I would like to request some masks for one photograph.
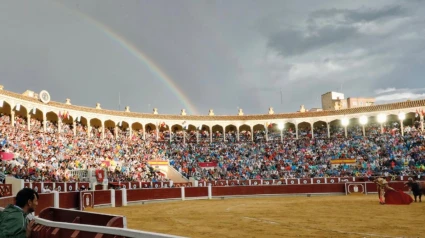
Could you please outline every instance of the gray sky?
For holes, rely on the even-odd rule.
[[[178,114],[182,108],[190,109],[184,99],[165,83],[164,77],[170,78],[197,112],[188,113],[207,114],[210,108],[217,114],[236,114],[238,106],[247,114],[266,113],[271,105],[277,113],[297,111],[302,103],[308,108],[321,107],[320,95],[328,91],[339,91],[345,93],[346,97],[373,96],[381,103],[411,99],[425,98],[424,62],[425,58],[425,1],[419,0],[402,1],[394,0],[353,1],[333,0],[266,0],[180,1],[160,0],[151,1],[127,0],[118,1],[106,0],[51,0],[29,1],[4,0],[0,6],[0,83],[8,90],[21,93],[28,89],[38,92],[43,89],[48,90],[55,101],[63,102],[69,97],[73,104],[94,107],[98,101],[105,109],[118,109],[118,94],[121,93],[121,109],[128,105],[132,111],[151,112],[153,107],[158,107],[159,113]],[[283,94],[283,105],[281,101],[280,89]]]

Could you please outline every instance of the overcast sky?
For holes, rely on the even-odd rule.
[[[159,113],[178,114],[183,107],[190,113],[207,114],[210,108],[217,114],[236,114],[239,107],[247,114],[267,113],[270,106],[277,112],[292,112],[298,110],[302,103],[306,108],[321,107],[320,95],[329,91],[343,92],[346,97],[376,97],[379,104],[399,100],[425,98],[425,1],[417,0],[406,1],[390,0],[357,1],[329,0],[263,0],[226,0],[220,1],[140,0],[55,0],[25,1],[3,0],[0,6],[0,83],[8,90],[21,93],[28,89],[38,92],[43,89],[49,90],[53,101],[63,102],[69,97],[73,104],[94,107],[98,101],[105,109],[118,109],[120,91],[121,97],[121,110],[127,105],[134,111],[151,113],[153,107],[158,107]],[[184,99],[165,83],[164,75],[173,81],[196,111],[191,113]],[[148,64],[136,52],[143,54],[157,69]],[[129,43],[134,47],[129,50]]]

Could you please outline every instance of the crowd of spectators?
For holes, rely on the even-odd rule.
[[[314,136],[311,135],[311,128],[307,127],[298,129],[299,136],[297,140],[294,128],[284,128],[282,142],[279,130],[257,130],[253,132],[253,142],[249,131],[241,131],[237,141],[237,134],[234,130],[226,132],[226,143],[221,132],[213,132],[213,142],[210,143],[208,130],[201,129],[198,143],[196,143],[196,133],[187,131],[160,132],[157,141],[155,130],[147,131],[144,139],[142,131],[134,131],[131,136],[127,130],[105,128],[104,140],[100,129],[94,127],[88,132],[86,126],[76,123],[76,136],[71,124],[62,124],[60,134],[57,123],[47,122],[45,132],[41,122],[34,118],[30,118],[30,131],[25,117],[15,116],[15,125],[11,125],[10,116],[1,114],[0,119],[0,146],[2,151],[14,154],[14,159],[3,163],[3,173],[30,181],[78,181],[78,177],[72,175],[72,170],[107,168],[109,181],[167,181],[166,176],[153,170],[148,164],[148,160],[168,160],[173,167],[186,177],[192,177],[200,181],[224,179],[267,179],[341,176],[404,175],[420,175],[425,173],[425,143],[424,134],[420,131],[418,122],[404,126],[404,137],[400,132],[400,125],[396,122],[385,123],[383,134],[378,124],[370,123],[365,127],[367,136],[363,137],[362,127],[358,125],[349,125],[346,139],[344,128],[337,125],[332,126],[329,139],[326,126],[318,126],[313,129]],[[332,167],[331,160],[344,159],[356,159],[355,164],[342,164]],[[218,164],[214,169],[206,169],[200,166],[204,161]],[[186,143],[183,143],[183,133],[186,133]]]

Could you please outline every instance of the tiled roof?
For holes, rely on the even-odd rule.
[[[176,120],[198,120],[202,121],[211,120],[261,120],[282,119],[301,118],[318,117],[342,115],[369,113],[385,111],[398,110],[409,108],[414,108],[425,107],[425,100],[415,100],[413,101],[408,101],[386,104],[377,105],[347,109],[306,112],[282,113],[254,115],[245,115],[241,116],[237,115],[217,115],[213,116],[203,115],[184,115],[186,116],[178,115],[156,114],[129,112],[100,109],[72,105],[51,101],[48,105],[60,108],[84,112],[127,117],[153,119]],[[4,90],[0,90],[0,94],[5,95],[24,100],[37,104],[44,105],[39,100],[16,93]]]

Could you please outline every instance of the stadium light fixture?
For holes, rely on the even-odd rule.
[[[368,120],[369,119],[365,116],[361,116],[359,120],[360,124],[363,125],[367,124]]]
[[[379,114],[377,120],[378,118],[378,122],[382,124],[382,123],[386,122],[387,118],[388,117],[384,114]]]
[[[406,118],[406,114],[403,112],[401,112],[401,114],[400,112],[398,116],[401,121],[402,121]]]
[[[284,124],[283,123],[279,123],[278,126],[279,130],[283,130],[284,128]]]
[[[345,117],[343,118],[342,118],[341,122],[344,127],[348,126],[349,122],[349,119]]]
[[[20,104],[17,104],[15,108],[17,110],[15,111],[20,111]]]

